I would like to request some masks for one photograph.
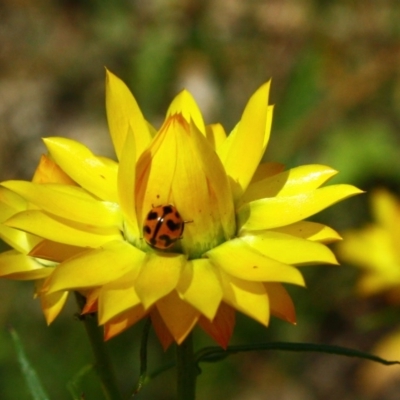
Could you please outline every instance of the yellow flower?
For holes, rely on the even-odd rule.
[[[183,91],[171,102],[164,122],[158,132],[145,120],[134,98],[124,83],[107,71],[106,88],[106,107],[110,133],[119,163],[95,156],[82,144],[66,138],[46,138],[45,144],[53,160],[78,186],[11,181],[2,184],[36,206],[35,215],[19,214],[8,220],[7,225],[55,242],[82,248],[82,252],[60,263],[44,284],[43,291],[48,294],[71,290],[88,290],[85,312],[98,310],[99,323],[105,326],[105,338],[113,337],[148,314],[164,347],[175,341],[180,344],[197,324],[225,348],[232,334],[236,309],[267,326],[271,315],[295,323],[294,304],[281,283],[305,285],[298,267],[308,264],[336,264],[335,256],[324,244],[340,239],[338,234],[327,226],[303,220],[325,208],[361,191],[351,185],[337,185],[319,188],[337,172],[323,165],[308,165],[286,171],[278,164],[260,163],[269,139],[273,108],[268,104],[269,82],[260,87],[250,99],[240,120],[228,137],[220,124],[205,126],[201,112],[190,93]],[[183,235],[166,249],[161,246],[149,246],[143,233],[148,212],[161,205],[173,205],[184,221]],[[168,227],[160,220],[156,228],[168,233]],[[29,254],[36,256],[35,248]]]
[[[0,238],[14,249],[0,253],[0,277],[8,279],[25,280],[35,280],[35,296],[40,298],[42,308],[48,325],[54,320],[61,310],[67,300],[68,292],[64,291],[49,294],[40,292],[45,278],[49,277],[58,263],[70,257],[82,249],[46,240],[36,235],[7,226],[6,221],[11,221],[16,216],[30,215],[36,212],[35,208],[27,202],[24,198],[4,187],[0,187]],[[66,184],[73,184],[70,178],[51,160],[43,155],[32,181],[39,184],[55,182]],[[37,257],[32,257],[28,254],[35,248]],[[40,249],[47,249],[45,255]]]
[[[372,295],[382,292],[387,292],[396,289],[396,293],[400,286],[400,202],[386,190],[380,189],[373,192],[371,196],[372,215],[375,221],[362,229],[346,232],[344,236],[345,240],[339,245],[339,254],[343,260],[347,261],[363,269],[363,274],[358,284],[358,289],[361,295]]]

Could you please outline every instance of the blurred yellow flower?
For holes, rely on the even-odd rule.
[[[294,304],[281,283],[305,285],[298,267],[308,264],[337,264],[334,254],[324,245],[340,238],[330,227],[303,220],[335,203],[361,191],[350,185],[321,186],[337,172],[323,165],[306,165],[286,171],[278,164],[260,163],[269,139],[273,107],[268,105],[269,83],[264,84],[251,97],[238,123],[228,137],[220,124],[205,125],[200,111],[191,94],[184,90],[172,101],[163,124],[158,131],[145,120],[134,98],[124,83],[111,73],[107,71],[106,86],[106,105],[109,129],[119,163],[96,156],[82,144],[66,138],[46,138],[45,144],[52,159],[76,185],[14,181],[4,182],[2,186],[17,194],[35,207],[34,211],[15,214],[5,222],[6,226],[24,231],[50,241],[81,248],[81,252],[61,262],[44,283],[42,292],[48,294],[72,290],[87,290],[87,303],[84,312],[98,311],[99,323],[105,326],[105,339],[113,337],[145,316],[150,316],[157,335],[165,348],[175,340],[179,345],[197,324],[223,347],[227,346],[233,330],[236,310],[267,326],[271,315],[295,323]],[[51,246],[33,247],[29,254],[34,257],[45,257]],[[171,213],[164,212],[158,206],[168,206]]]
[[[400,284],[400,202],[394,196],[384,189],[374,190],[371,196],[371,202],[372,214],[375,222],[359,230],[352,230],[344,233],[344,241],[339,244],[338,249],[339,254],[342,259],[363,269],[363,273],[358,283],[358,289],[361,295],[372,295],[382,292],[390,292],[394,288],[398,292]]]

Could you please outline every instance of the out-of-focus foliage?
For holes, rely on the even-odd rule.
[[[173,96],[184,86],[192,92],[209,122],[222,121],[229,131],[242,111],[246,100],[261,83],[272,77],[272,100],[276,105],[271,141],[265,158],[291,165],[322,163],[340,170],[339,179],[368,191],[380,183],[399,193],[400,105],[400,3],[396,0],[313,0],[213,0],[193,2],[182,0],[79,1],[75,0],[4,0],[0,7],[0,179],[30,179],[43,148],[40,136],[68,136],[82,141],[98,154],[111,155],[104,105],[104,65],[130,85],[147,118],[157,125]],[[387,400],[400,397],[396,387],[382,394],[364,393],[357,382],[358,361],[328,356],[275,353],[238,355],[218,364],[204,366],[198,387],[198,399],[262,399]],[[277,320],[266,330],[244,317],[238,319],[235,343],[271,340],[312,341],[343,345],[368,350],[398,319],[398,310],[389,306],[379,297],[368,300],[356,298],[354,290],[356,271],[345,266],[305,270],[310,290],[288,288],[297,301],[298,325],[294,327]],[[76,308],[74,303],[47,329],[38,303],[33,302],[30,284],[0,281],[0,399],[29,399],[6,325],[12,325],[18,333],[29,358],[51,399],[70,399],[66,384],[92,359],[83,327],[74,316]],[[121,385],[126,393],[134,386],[138,373],[139,325],[109,343]],[[368,218],[367,195],[351,199],[322,214],[320,219],[338,229],[360,226]],[[168,372],[142,391],[138,399],[174,399],[173,372]],[[87,398],[101,398],[94,373],[90,372],[80,381]],[[171,358],[170,352],[164,354],[153,337],[149,363],[151,367]],[[199,330],[196,336],[197,346],[210,343]]]

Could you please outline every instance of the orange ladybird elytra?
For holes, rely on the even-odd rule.
[[[143,226],[143,236],[148,245],[159,250],[165,250],[173,246],[174,243],[182,237],[185,222],[174,205],[168,204],[170,205],[161,205],[152,208],[145,218]]]

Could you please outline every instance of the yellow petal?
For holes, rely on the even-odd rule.
[[[28,206],[28,202],[22,197],[15,193],[15,192],[5,188],[6,187],[0,187],[0,221],[2,222],[7,219],[12,215],[19,211],[26,210]]]
[[[292,300],[290,296],[286,290],[281,284],[277,283],[263,283],[267,291],[270,302],[270,307],[271,315],[277,317],[293,324],[297,323],[296,322],[296,317],[294,305]]]
[[[241,119],[237,127],[229,136],[219,149],[218,153],[225,167],[226,172],[234,184],[232,188],[234,192],[234,199],[238,200],[243,194],[251,180],[254,173],[262,157],[269,138],[272,118],[272,108],[268,106],[268,101],[270,81],[259,88],[252,96],[246,106]]]
[[[108,340],[124,331],[144,317],[145,317],[147,313],[141,304],[139,304],[131,309],[124,312],[115,317],[110,321],[105,324],[104,329],[104,340]]]
[[[0,187],[0,238],[5,242],[18,251],[26,254],[41,241],[41,238],[3,225],[4,222],[14,215],[21,211],[26,210],[28,206],[27,201],[17,194],[12,191],[7,189],[4,187]]]
[[[32,179],[32,182],[37,183],[62,183],[68,185],[77,185],[57,164],[46,155],[42,155],[38,166],[36,170]]]
[[[285,264],[296,265],[327,264],[338,264],[334,255],[330,249],[324,245],[320,243],[304,239],[278,232],[266,231],[255,231],[239,238],[253,249],[269,258],[273,259]]]
[[[134,236],[139,237],[139,229],[136,215],[135,194],[135,189],[136,179],[135,175],[136,168],[135,147],[135,139],[130,128],[126,137],[125,143],[120,156],[120,163],[118,173],[118,184],[119,202],[121,207],[131,226],[134,231],[132,232]]]
[[[26,280],[33,280],[47,278],[54,270],[55,268],[45,267],[38,262],[33,258],[20,253],[14,250],[10,250],[0,254],[0,276],[7,279]]]
[[[177,287],[177,291],[183,299],[198,310],[210,320],[212,320],[215,316],[222,298],[222,289],[217,275],[209,260],[205,259],[195,259],[187,262],[182,271],[180,280]]]
[[[118,202],[117,185],[117,164],[110,161],[106,163],[100,158],[95,156],[88,148],[78,142],[65,138],[60,138],[52,137],[43,139],[46,146],[52,157],[59,166],[76,182],[81,186],[98,197],[103,200],[114,202]]]
[[[191,120],[195,124],[198,130],[205,136],[206,130],[202,114],[195,100],[191,94],[187,90],[183,90],[177,95],[171,103],[168,109],[167,114],[167,118],[176,114],[181,114],[190,125]]]
[[[240,200],[240,204],[267,197],[282,196],[293,196],[316,189],[337,173],[337,171],[322,165],[305,165],[274,175],[250,184],[243,196]]]
[[[251,282],[242,280],[227,274],[220,270],[220,277],[222,284],[224,301],[236,309],[256,320],[266,326],[268,325],[270,316],[268,295],[264,286],[261,282]]]
[[[15,229],[9,227],[4,225],[0,225],[0,237],[2,240],[13,248],[24,254],[29,253],[31,249],[35,247],[39,243],[41,242],[41,238],[31,234]]]
[[[301,221],[296,223],[282,227],[276,228],[275,227],[272,231],[283,233],[294,236],[318,242],[325,243],[325,244],[341,240],[341,236],[337,232],[331,228],[325,225],[313,222],[307,221]]]
[[[206,125],[206,138],[213,148],[213,149],[218,150],[227,138],[226,132],[221,124],[217,123],[217,124]]]
[[[210,260],[212,264],[223,270],[228,274],[242,280],[251,281],[278,282],[285,282],[300,285],[304,285],[304,280],[300,272],[295,268],[268,257],[262,254],[257,250],[249,246],[242,239],[233,239],[213,249],[205,254]],[[289,252],[287,248],[285,251]]]
[[[77,256],[59,265],[44,285],[43,290],[49,293],[61,290],[76,290],[97,287],[106,284],[115,280],[127,273],[134,266],[142,263],[144,258],[144,253],[134,247],[123,241],[115,241],[106,244],[97,249],[78,254]]]
[[[140,263],[133,266],[132,270],[120,278],[101,287],[98,300],[99,322],[100,324],[104,324],[119,314],[127,310],[132,308],[141,302],[134,289],[134,285],[136,277],[140,268]]]
[[[140,272],[136,281],[135,289],[145,308],[147,309],[158,300],[166,295],[176,288],[179,280],[182,269],[186,261],[185,256],[179,254],[171,253],[160,254],[156,253],[147,253]]]
[[[46,213],[34,210],[29,210],[17,214],[11,218],[6,222],[7,226],[26,231],[30,233],[40,235],[46,239],[74,246],[85,247],[97,247],[114,240],[122,240],[122,235],[117,227],[92,227],[76,223],[62,221],[51,217]]]
[[[63,308],[68,298],[68,292],[62,291],[57,293],[47,294],[43,294],[39,296],[42,308],[47,324],[50,325],[55,319],[59,314]],[[36,290],[39,292],[42,286],[43,280],[37,281],[36,286]]]
[[[245,204],[237,210],[238,220],[238,225],[240,229],[251,230],[258,230],[275,228],[295,223],[317,213],[322,210],[344,199],[357,194],[362,193],[362,191],[351,185],[340,184],[321,188],[313,191],[300,194],[294,196],[269,198],[258,200]]]
[[[200,313],[187,303],[180,299],[175,290],[168,294],[168,295],[157,301],[156,306],[165,324],[177,343],[181,344],[194,327],[198,320]]]
[[[55,184],[39,184],[23,181],[8,181],[1,184],[17,193],[38,207],[56,216],[92,226],[122,226],[122,216],[118,205],[114,203],[96,200],[86,192],[79,187]]]
[[[117,77],[106,69],[106,109],[109,128],[111,136],[118,159],[121,159],[122,154],[128,130],[132,129],[135,139],[136,144],[135,148],[136,152],[132,155],[134,159],[138,159],[150,142],[152,138],[146,121],[135,99],[125,84]]]
[[[226,176],[223,166],[214,151],[209,147],[207,142],[202,138],[195,129],[191,129],[192,137],[194,146],[200,155],[198,162],[202,167],[204,175],[207,179],[207,184],[209,192],[209,198],[211,202],[211,210],[215,213],[215,208],[217,208],[218,222],[221,223],[224,231],[225,239],[230,239],[233,235],[235,230],[234,205],[229,183]],[[178,185],[175,191],[178,198],[179,192],[185,190],[183,186],[179,187],[180,178],[175,181]],[[201,212],[205,213],[210,212],[202,206]],[[191,207],[189,203],[185,203],[190,206],[187,210],[188,215]],[[205,199],[202,197],[201,203],[205,204]],[[195,216],[192,217],[194,221]]]

